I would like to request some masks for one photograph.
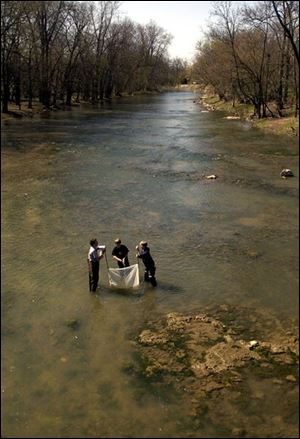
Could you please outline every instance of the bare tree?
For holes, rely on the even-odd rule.
[[[90,14],[92,26],[92,30],[94,41],[93,40],[94,60],[94,73],[92,81],[92,101],[96,102],[103,99],[104,93],[103,70],[105,62],[105,57],[104,57],[106,45],[106,40],[115,15],[119,5],[119,1],[99,1],[97,9],[93,3],[90,4]]]
[[[299,3],[295,1],[271,1],[276,15],[280,24],[292,47],[296,59],[299,66]]]
[[[180,70],[180,59],[176,68],[168,56],[168,48],[172,36],[153,22],[146,25],[140,25],[126,18],[121,20],[118,15],[119,1],[80,2],[74,1],[1,1],[1,82],[3,111],[8,111],[8,102],[13,98],[17,104],[21,105],[21,97],[28,98],[28,108],[32,107],[33,99],[37,98],[48,109],[60,101],[70,106],[74,93],[78,103],[81,98],[95,103],[104,99],[110,99],[115,94],[120,96],[124,93],[159,89],[161,85],[173,83]]]
[[[84,32],[89,23],[89,19],[85,3],[76,2],[72,2],[69,7],[69,13],[64,23],[63,30],[63,38],[65,50],[64,53],[64,63],[63,82],[62,86],[63,90],[66,94],[66,105],[71,105],[76,75],[78,73],[79,65],[78,61],[84,47],[82,43]]]
[[[13,79],[16,78],[16,73],[19,69],[19,61],[20,53],[19,49],[20,39],[20,25],[22,17],[22,9],[21,2],[17,1],[1,1],[1,77],[2,99],[2,112],[7,113],[8,111],[8,103],[10,99],[11,89],[13,83]],[[16,59],[18,64],[16,66]]]
[[[221,99],[231,98],[234,102],[236,97],[242,102],[253,103],[255,114],[258,118],[265,117],[269,115],[274,116],[274,110],[269,103],[276,101],[278,114],[282,115],[283,108],[288,99],[288,89],[291,96],[292,89],[297,102],[298,91],[296,81],[292,84],[290,79],[292,75],[292,57],[291,46],[287,44],[287,36],[278,22],[271,3],[266,1],[259,2],[253,5],[248,5],[241,8],[232,6],[232,2],[225,1],[213,2],[213,12],[218,22],[211,26],[210,30],[206,36],[206,42],[199,45],[197,57],[194,66],[194,71],[198,71],[201,82],[212,85]],[[293,36],[296,36],[296,18],[293,22]],[[298,71],[294,70],[294,77],[298,78]]]
[[[50,107],[51,103],[52,81],[55,73],[55,69],[57,65],[61,55],[60,51],[57,51],[55,45],[64,23],[67,11],[67,2],[63,1],[34,1],[36,2],[31,2],[34,13],[34,24],[36,28],[39,39],[39,52],[40,58],[39,62],[40,68],[40,100],[46,108]]]

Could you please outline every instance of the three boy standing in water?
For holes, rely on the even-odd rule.
[[[97,239],[93,238],[90,242],[90,248],[88,254],[89,280],[90,291],[96,292],[99,280],[100,261],[106,253],[106,246],[99,246]],[[150,249],[146,241],[141,241],[136,247],[137,252],[136,257],[142,260],[145,267],[144,280],[151,283],[153,287],[158,285],[155,276],[156,269],[155,263],[150,253]],[[128,253],[129,251],[127,247],[121,243],[121,239],[117,238],[115,241],[115,246],[112,252],[112,256],[117,262],[119,268],[129,267],[130,263],[129,264]]]

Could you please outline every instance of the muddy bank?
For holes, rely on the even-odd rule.
[[[127,366],[126,370],[146,381],[150,387],[158,389],[169,385],[184,402],[185,412],[178,425],[190,432],[187,437],[213,437],[217,430],[220,437],[298,437],[298,359],[299,355],[297,323],[292,321],[282,322],[268,311],[223,305],[215,309],[206,309],[204,313],[186,315],[177,313],[170,313],[158,320],[149,322],[134,340],[139,359]]]

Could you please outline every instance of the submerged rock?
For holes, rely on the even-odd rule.
[[[66,320],[65,325],[66,323],[66,326],[74,330],[79,328],[80,325],[78,320],[76,319],[68,319],[70,320]]]

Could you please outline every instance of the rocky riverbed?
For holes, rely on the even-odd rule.
[[[267,311],[222,305],[215,309],[209,308],[203,313],[184,314],[170,313],[157,320],[149,322],[134,339],[138,355],[137,360],[127,367],[127,370],[145,380],[153,389],[169,385],[185,402],[185,430],[190,432],[187,437],[203,437],[203,430],[208,438],[217,429],[220,433],[220,437],[298,437],[298,368],[299,344],[297,322],[291,321],[281,321],[274,315]]]

